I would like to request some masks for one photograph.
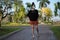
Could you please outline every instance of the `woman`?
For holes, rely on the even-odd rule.
[[[38,10],[35,9],[35,5],[33,1],[31,8],[32,9],[28,12],[27,16],[29,17],[30,23],[32,27],[32,34],[34,38],[34,26],[36,26],[37,34],[39,34],[38,25],[38,18],[39,14],[38,16]]]

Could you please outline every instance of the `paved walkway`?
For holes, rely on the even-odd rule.
[[[40,31],[40,37],[37,37],[37,33],[35,29],[34,33],[35,31],[35,36],[34,40],[55,40],[55,38],[52,31],[49,29],[49,26],[43,25],[39,25],[39,31],[40,29],[39,33]],[[22,28],[26,28],[25,29],[19,32],[14,34],[15,35],[12,35],[9,37],[3,40],[33,40],[32,36],[32,32],[31,27],[24,27]]]

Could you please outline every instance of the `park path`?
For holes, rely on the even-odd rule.
[[[40,35],[39,33],[40,37],[37,37],[37,33],[35,29],[34,31],[35,36],[34,40],[56,40],[56,38],[54,36],[52,31],[51,31],[49,26],[45,25],[39,25],[39,29]],[[32,36],[32,32],[31,27],[22,27],[25,29],[12,35],[5,39],[3,40],[33,40]]]

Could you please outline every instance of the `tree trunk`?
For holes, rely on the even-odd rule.
[[[0,26],[1,28],[1,23],[2,19],[0,15]]]
[[[48,21],[49,23],[49,19],[50,19],[48,16]]]
[[[10,22],[12,22],[12,16],[10,14]]]
[[[1,19],[0,21],[0,28],[1,26]]]

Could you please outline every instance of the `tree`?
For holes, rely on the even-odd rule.
[[[60,11],[60,2],[57,2],[58,8]]]
[[[45,14],[46,19],[49,23],[49,20],[52,16],[52,12],[50,8],[47,7],[43,7],[41,11],[44,15]]]
[[[7,15],[7,13],[4,17],[4,14],[3,14],[5,10],[5,8],[3,12],[2,8],[3,8],[1,4],[0,9],[0,28],[1,26],[1,22]]]
[[[36,1],[40,1],[39,4],[39,8],[46,7],[48,6],[46,5],[51,3],[50,2],[49,0],[38,0]]]
[[[27,11],[29,11],[31,7],[31,3],[28,2],[26,3],[27,7]]]
[[[31,8],[29,7],[31,7],[31,3],[28,2],[26,3],[27,7]]]
[[[55,14],[53,15],[58,16],[58,12],[57,14],[59,8],[60,11],[60,2],[58,2],[54,4],[55,8],[54,12]]]
[[[15,12],[18,12],[19,9],[22,4],[22,0],[14,0],[15,10],[16,8]]]
[[[23,20],[25,16],[25,9],[23,5],[21,5],[19,9],[19,12],[15,14],[14,13],[14,18],[17,23],[20,21],[23,22],[21,21],[25,21]]]
[[[0,26],[1,28],[1,24],[2,16],[3,14],[1,8],[2,10],[2,6],[0,6]]]
[[[9,4],[9,8],[11,9],[12,5],[13,4],[14,4],[15,11],[14,14],[18,14],[20,12],[20,8],[22,5],[22,0],[13,0],[13,3],[12,3],[12,0],[11,1]],[[10,12],[10,22],[11,22],[15,21],[13,19],[13,14],[12,16]]]
[[[47,7],[47,4],[50,4],[50,1],[48,0],[36,0],[39,1],[39,5],[40,11],[43,7]],[[43,16],[42,19],[43,20],[44,20]],[[42,13],[41,12],[41,14],[42,14]]]
[[[9,3],[9,0],[3,0],[0,2],[0,14],[1,16],[0,16],[0,27],[1,27],[1,22],[5,17],[7,17],[7,15],[9,15],[9,13],[8,13],[8,9],[10,9],[11,8],[11,5],[7,3]],[[3,3],[2,1],[4,1]],[[3,7],[5,8],[3,9]],[[4,7],[5,6],[5,7]],[[3,10],[2,9],[3,9]]]

